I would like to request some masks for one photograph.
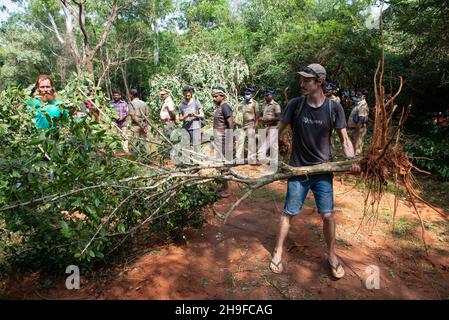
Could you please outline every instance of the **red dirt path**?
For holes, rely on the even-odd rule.
[[[37,284],[37,274],[16,276],[12,279],[3,295],[7,298],[32,299],[449,299],[449,221],[424,206],[418,207],[429,228],[426,239],[431,248],[429,258],[425,254],[420,239],[420,231],[412,208],[405,202],[400,203],[398,218],[398,236],[391,233],[391,215],[393,204],[393,196],[387,194],[382,202],[380,220],[371,232],[366,226],[357,233],[363,205],[363,195],[350,184],[335,180],[335,190],[337,229],[337,252],[344,262],[346,275],[341,281],[331,281],[328,266],[323,256],[325,245],[322,233],[322,222],[314,207],[313,196],[309,195],[305,208],[299,218],[294,219],[287,242],[288,250],[284,257],[285,272],[279,275],[273,274],[268,267],[275,240],[286,187],[286,182],[276,182],[257,191],[230,216],[226,225],[222,225],[211,210],[207,214],[207,222],[202,229],[187,230],[185,234],[185,242],[157,246],[127,264],[117,268],[105,279],[90,280],[82,279],[80,290],[66,290],[64,284],[66,279],[50,280],[45,288]],[[365,283],[367,276],[366,267],[374,264],[380,268],[380,290],[366,290]],[[232,185],[233,195],[215,204],[215,209],[222,212],[229,208],[243,192],[238,185]]]

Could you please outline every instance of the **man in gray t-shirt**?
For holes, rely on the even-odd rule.
[[[325,99],[323,105],[317,108],[311,107],[307,102],[306,97],[298,97],[290,100],[282,116],[281,121],[285,124],[291,125],[293,131],[292,142],[292,151],[289,164],[296,167],[310,165],[314,165],[330,161],[332,157],[331,132],[332,128],[337,130],[346,128],[346,123],[344,111],[340,104],[329,99]],[[294,111],[301,107],[300,115]]]
[[[340,104],[331,102],[324,96],[323,87],[326,76],[325,68],[318,64],[311,64],[298,73],[301,75],[300,85],[305,97],[291,99],[281,119],[278,129],[280,134],[289,125],[291,124],[293,135],[290,165],[295,166],[304,166],[317,164],[329,161],[331,157],[331,135],[333,128],[338,132],[346,157],[350,158],[354,157],[354,150],[345,128],[346,124],[344,113]],[[294,177],[289,179],[283,213],[281,217],[280,228],[270,267],[275,274],[283,272],[282,258],[283,244],[289,230],[291,219],[300,213],[303,204],[309,190],[313,192],[318,212],[323,218],[323,230],[327,246],[327,258],[331,271],[332,276],[336,279],[342,278],[345,272],[334,251],[335,239],[335,227],[333,195],[333,174],[318,174],[316,175]],[[360,172],[360,166],[354,165],[352,172]]]
[[[193,97],[193,88],[188,86],[183,88],[183,94],[184,100],[180,103],[179,108],[179,120],[183,122],[182,128],[186,130],[190,137],[190,144],[193,146],[195,157],[197,160],[201,150],[201,119],[204,119],[204,114],[200,102]]]

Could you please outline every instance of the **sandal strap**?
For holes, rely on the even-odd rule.
[[[282,260],[279,260],[278,263],[275,263],[274,260],[271,260],[271,262],[277,269],[282,262]]]

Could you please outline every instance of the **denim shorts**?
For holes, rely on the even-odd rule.
[[[334,211],[333,193],[333,173],[328,174],[324,174],[305,176],[301,176],[290,178],[288,181],[288,187],[284,207],[284,213],[294,216],[299,214],[304,203],[304,201],[310,189],[314,195],[316,205],[320,214],[331,213]]]

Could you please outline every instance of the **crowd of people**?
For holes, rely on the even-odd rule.
[[[239,125],[242,131],[237,139],[235,156],[239,164],[243,163],[256,164],[264,163],[266,152],[270,153],[269,161],[277,161],[278,149],[277,136],[277,127],[280,121],[282,112],[280,104],[274,100],[275,89],[269,88],[264,91],[264,100],[261,104],[255,99],[256,89],[251,87],[244,88],[242,103],[240,107],[242,114],[242,121]],[[164,88],[159,92],[162,102],[160,110],[160,119],[163,133],[168,138],[180,125],[189,135],[193,150],[197,154],[201,152],[200,147],[203,136],[201,128],[205,125],[206,121],[201,102],[194,97],[194,88],[186,85],[182,90],[183,99],[177,107],[174,102],[170,90]],[[149,106],[139,98],[139,92],[135,89],[131,89],[128,99],[123,98],[119,90],[114,89],[109,104],[116,113],[116,117],[112,119],[115,130],[123,136],[122,148],[125,153],[129,153],[129,138],[142,141],[144,152],[149,153],[156,151],[148,128]],[[67,113],[61,100],[56,99],[56,92],[53,80],[48,75],[41,75],[36,82],[33,97],[27,101],[28,110],[34,110],[35,114],[33,119],[37,128],[42,129],[53,127],[52,119],[57,118]],[[360,91],[351,97],[353,106],[347,122],[350,133],[350,138],[356,150],[356,155],[361,154],[364,140],[369,112],[365,93]],[[213,119],[214,139],[217,144],[222,145],[222,154],[225,158],[225,130],[234,128],[234,122],[233,109],[226,100],[225,88],[217,87],[211,93],[216,108]],[[326,83],[323,88],[325,97],[340,104],[342,99],[335,94],[340,90],[334,83]],[[100,118],[100,114],[88,99],[76,115],[83,115],[87,112],[93,113],[97,122]],[[266,129],[266,139],[256,149],[257,131],[260,127]],[[233,151],[228,151],[228,155],[234,155]]]
[[[240,134],[236,139],[236,155],[238,160],[243,160],[246,150],[248,163],[258,165],[265,159],[266,152],[270,150],[269,161],[277,161],[278,139],[286,127],[290,126],[292,130],[292,149],[289,165],[296,167],[315,165],[333,160],[332,135],[334,129],[338,134],[346,157],[351,158],[362,153],[364,135],[366,135],[369,110],[364,92],[357,92],[354,99],[354,105],[347,122],[344,110],[336,93],[338,89],[335,84],[326,83],[326,70],[321,64],[310,64],[299,72],[300,79],[299,84],[304,96],[291,99],[283,112],[279,103],[274,100],[275,91],[270,88],[264,91],[264,101],[260,104],[255,98],[257,90],[251,86],[244,89],[241,109],[243,117]],[[288,180],[287,192],[277,240],[269,268],[277,274],[283,271],[282,258],[283,246],[292,218],[300,213],[309,189],[313,192],[318,210],[323,219],[323,230],[327,245],[327,257],[333,278],[338,279],[344,277],[344,269],[335,252],[335,228],[332,174],[319,174],[307,177],[299,176]],[[169,89],[162,88],[160,92],[161,100],[159,126],[165,136],[170,137],[180,124],[187,136],[194,153],[201,153],[202,130],[207,120],[201,104],[194,96],[194,88],[186,85],[182,90],[183,99],[176,108]],[[115,129],[122,137],[122,147],[125,153],[129,152],[128,139],[135,138],[144,142],[141,152],[152,153],[152,147],[149,126],[149,106],[139,98],[139,91],[131,88],[128,103],[122,96],[119,90],[114,90],[109,104],[115,112],[115,116],[112,120]],[[40,76],[36,82],[36,91],[32,99],[27,102],[29,109],[34,111],[34,121],[37,128],[42,129],[54,127],[53,120],[66,113],[62,101],[56,99],[54,81],[49,76]],[[228,131],[235,128],[233,108],[227,100],[226,90],[222,87],[215,87],[211,92],[211,97],[216,107],[213,116],[213,141],[222,157],[226,158],[229,154],[233,155],[233,143],[226,143]],[[94,113],[96,119],[100,119],[100,111],[95,108],[91,101],[87,99],[86,110]],[[229,185],[225,180],[220,194],[224,197],[229,196]],[[256,135],[260,129],[265,129],[261,142],[256,150]],[[355,173],[360,172],[360,168],[356,163],[351,171]],[[348,135],[347,126],[352,131]]]

